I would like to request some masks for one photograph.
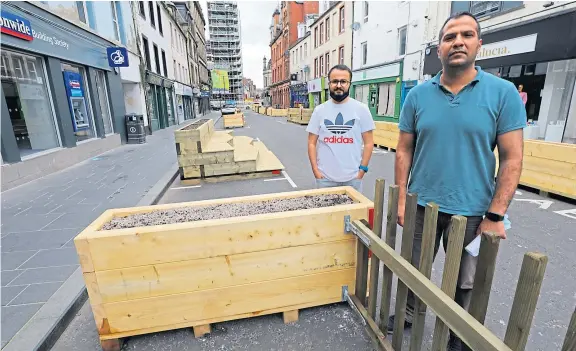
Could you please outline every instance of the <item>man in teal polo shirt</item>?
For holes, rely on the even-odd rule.
[[[395,162],[395,181],[400,189],[398,221],[403,226],[406,192],[418,194],[418,206],[411,264],[419,266],[424,218],[424,206],[431,201],[439,205],[439,212],[434,257],[438,250],[441,238],[446,249],[451,215],[461,215],[467,218],[464,246],[468,245],[475,237],[483,232],[494,232],[502,238],[506,238],[503,219],[518,184],[522,168],[523,140],[522,130],[526,123],[526,113],[520,96],[512,83],[482,71],[474,62],[481,46],[480,26],[475,17],[469,13],[460,13],[448,18],[440,32],[438,54],[444,69],[432,79],[415,87],[407,95],[401,114],[399,126],[400,133]],[[477,259],[463,250],[455,300],[466,310],[469,306]],[[408,299],[405,327],[411,327],[414,300],[414,295],[410,292]],[[451,334],[448,350],[461,350],[464,346],[458,338]],[[496,145],[499,152],[499,169],[496,183],[494,180],[496,161],[493,153]],[[389,330],[393,328],[394,316],[389,320]]]

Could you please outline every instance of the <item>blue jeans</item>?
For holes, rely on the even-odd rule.
[[[324,178],[320,179],[316,179],[316,184],[317,188],[339,187],[340,186],[350,186],[357,190],[357,191],[362,192],[362,180],[360,179],[355,178],[349,181],[345,182],[337,182]]]

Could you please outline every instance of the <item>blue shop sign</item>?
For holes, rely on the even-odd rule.
[[[32,28],[30,22],[26,19],[7,12],[2,10],[1,13],[1,33],[5,34],[22,39],[28,41],[33,41],[33,35]]]
[[[110,67],[128,67],[129,65],[128,53],[126,47],[108,47],[107,52],[108,62]]]

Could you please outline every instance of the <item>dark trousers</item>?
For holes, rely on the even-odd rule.
[[[457,286],[454,300],[467,311],[469,307],[471,295],[477,263],[477,258],[468,254],[464,249],[476,236],[476,231],[483,219],[482,215],[466,217],[467,221]],[[418,205],[416,219],[413,247],[411,263],[417,268],[419,267],[424,221],[425,207]],[[440,242],[441,238],[445,252],[447,245],[451,219],[452,215],[447,213],[439,212],[438,217],[434,250],[434,260],[439,249]],[[406,310],[406,320],[412,323],[415,300],[414,294],[410,290],[408,294]]]

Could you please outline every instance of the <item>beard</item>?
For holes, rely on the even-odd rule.
[[[349,95],[349,91],[340,90],[334,91],[330,90],[330,97],[334,100],[338,102],[340,102],[346,99]]]
[[[471,55],[468,53],[461,53],[457,56],[455,56],[455,59],[449,55],[441,59],[443,66],[456,69],[462,68],[466,68],[470,66],[474,65],[475,59],[476,59],[475,55]],[[465,58],[461,57],[465,55]]]

